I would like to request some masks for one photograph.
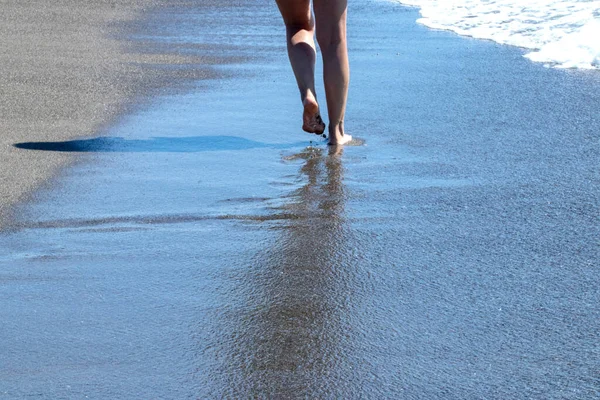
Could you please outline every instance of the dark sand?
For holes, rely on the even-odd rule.
[[[597,73],[548,69],[522,58],[521,50],[425,29],[415,24],[416,11],[382,1],[351,1],[350,20],[352,79],[347,125],[349,133],[366,140],[366,145],[346,147],[341,155],[329,155],[326,146],[300,131],[299,101],[285,53],[280,20],[271,2],[249,0],[221,8],[173,8],[148,15],[146,41],[206,47],[210,55],[236,53],[252,60],[216,69],[232,77],[200,82],[197,90],[159,97],[119,119],[104,134],[71,141],[19,143],[21,151],[77,154],[81,160],[17,210],[13,232],[0,233],[0,398],[206,398],[357,399],[593,399],[599,397],[600,211],[600,119],[600,80]]]
[[[167,17],[169,8],[186,6],[185,2],[171,2],[164,4],[154,1],[92,1],[67,0],[56,2],[11,0],[2,2],[0,9],[0,35],[2,43],[0,54],[1,95],[0,106],[0,227],[5,224],[15,203],[26,198],[34,189],[57,173],[60,167],[74,160],[73,154],[24,151],[14,147],[15,143],[30,141],[53,141],[98,134],[113,123],[126,109],[145,101],[148,95],[158,92],[172,91],[185,83],[216,75],[206,67],[211,64],[230,62],[225,58],[207,54],[207,50],[169,42],[157,43],[140,40],[135,42],[125,41],[129,37],[150,28],[144,22],[148,14],[163,11]],[[209,1],[202,6],[211,7]]]

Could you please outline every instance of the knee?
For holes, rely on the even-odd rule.
[[[339,24],[329,27],[321,27],[317,26],[316,35],[317,40],[321,49],[325,50],[329,48],[335,48],[342,44],[346,42],[346,30],[344,24]]]
[[[296,18],[289,20],[285,21],[286,28],[287,32],[293,35],[294,34],[303,30],[306,31],[312,31],[314,28],[314,23],[311,18]]]

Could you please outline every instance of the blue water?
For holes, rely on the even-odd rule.
[[[346,128],[365,143],[332,155],[322,140],[300,132],[299,101],[284,50],[280,22],[272,4],[251,1],[217,13],[203,5],[177,11],[153,15],[148,24],[158,41],[223,43],[223,50],[208,49],[209,54],[243,54],[246,62],[216,68],[228,77],[198,82],[190,92],[158,97],[148,106],[122,118],[102,136],[61,143],[19,143],[23,151],[71,151],[81,160],[21,208],[14,230],[0,234],[0,392],[6,398],[248,398],[575,399],[599,397],[600,199],[599,81],[595,74],[542,68],[523,59],[521,50],[453,36],[414,24],[416,11],[385,2],[363,1],[351,4],[350,25],[352,80]]]

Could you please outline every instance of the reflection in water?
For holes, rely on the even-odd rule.
[[[331,151],[327,156],[319,148],[308,148],[290,159],[304,160],[300,172],[307,183],[289,195],[289,200],[281,212],[291,216],[276,226],[280,233],[275,241],[252,261],[252,266],[240,276],[236,292],[242,296],[239,308],[228,317],[236,319],[225,324],[233,329],[232,348],[225,350],[228,354],[223,361],[227,366],[228,386],[231,396],[270,398],[320,397],[334,394],[344,386],[343,392],[348,394],[353,371],[349,364],[344,343],[350,335],[347,318],[353,273],[351,264],[352,252],[345,244],[348,234],[344,219],[344,200],[343,169],[339,151]]]

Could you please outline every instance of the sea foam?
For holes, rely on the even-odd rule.
[[[419,7],[422,16],[418,22],[431,28],[449,30],[461,35],[490,40],[503,44],[518,46],[531,50],[525,56],[533,61],[542,62],[549,66],[565,68],[600,69],[600,1],[593,0],[459,0],[395,0],[407,5]]]

